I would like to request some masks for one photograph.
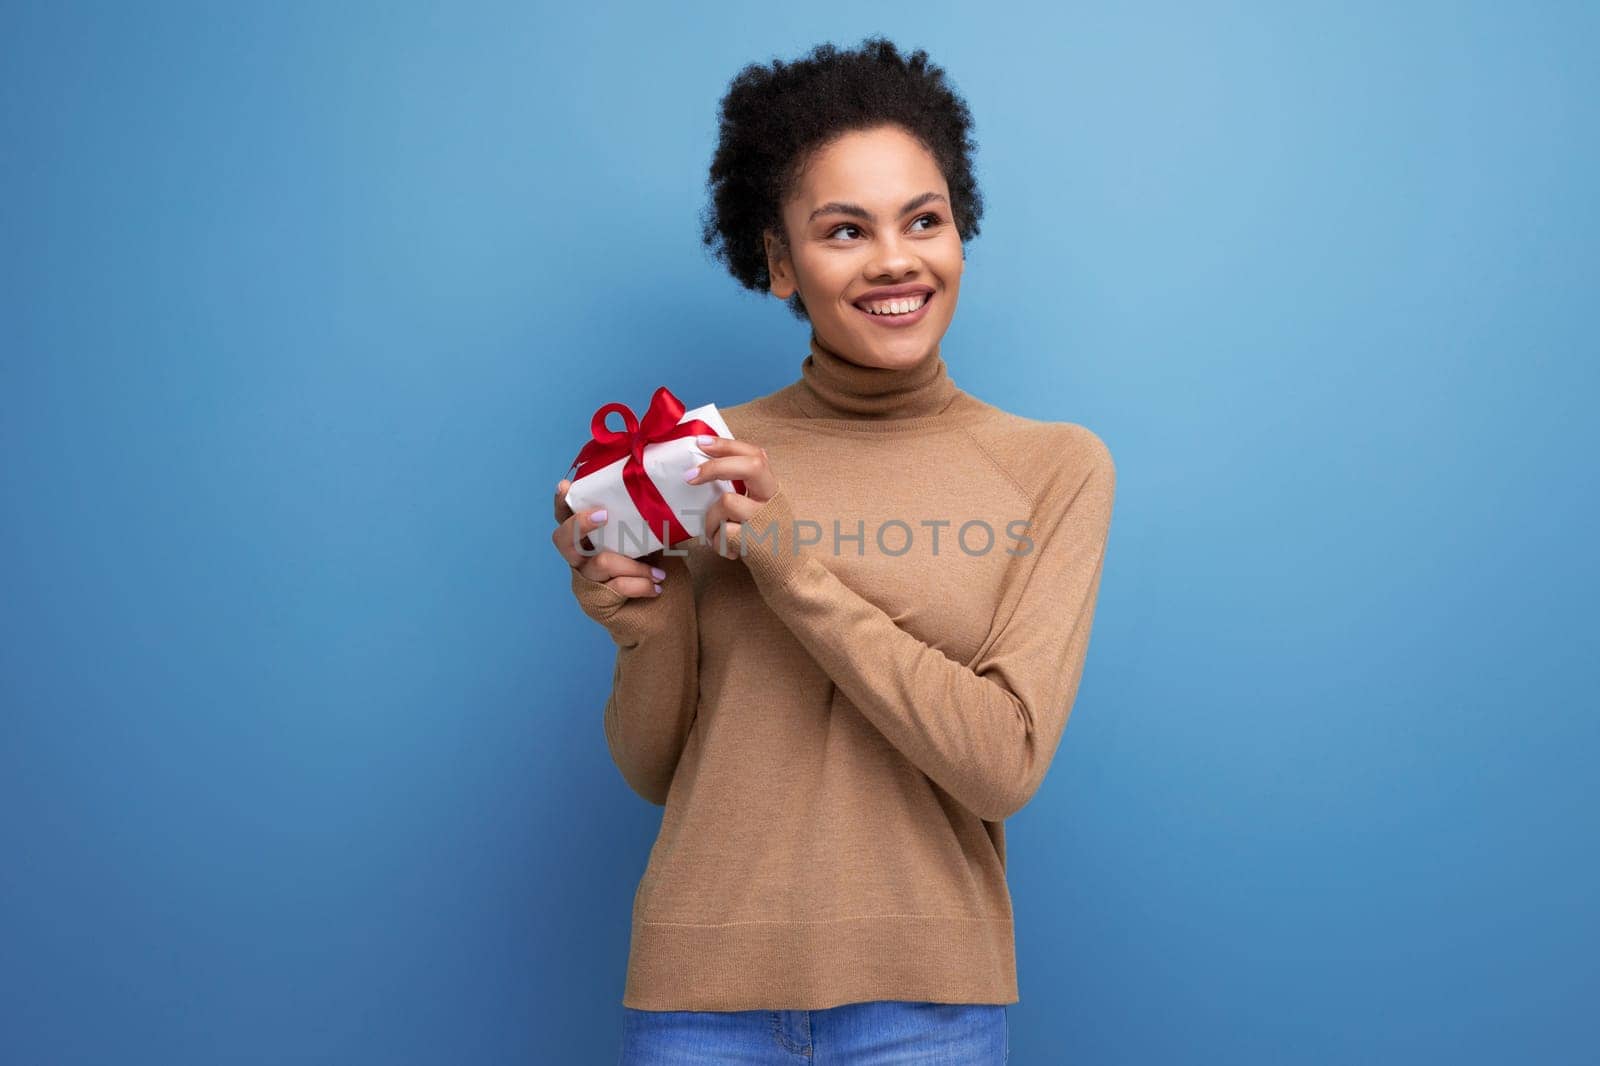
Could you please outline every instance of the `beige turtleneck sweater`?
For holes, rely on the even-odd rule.
[[[743,527],[743,559],[726,559],[701,539],[684,542],[653,560],[669,572],[659,597],[630,599],[573,571],[573,590],[584,612],[606,627],[618,650],[603,722],[609,750],[628,785],[666,810],[634,901],[624,1006],[650,1010],[816,1009],[878,999],[995,1004],[1019,1002],[1003,823],[1036,793],[1063,735],[1085,660],[1113,505],[1114,465],[1106,445],[1083,425],[1021,418],[976,399],[953,383],[938,349],[912,369],[861,368],[820,345],[813,332],[799,381],[722,412],[733,435],[764,447],[782,488]]]

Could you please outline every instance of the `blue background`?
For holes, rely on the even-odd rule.
[[[1010,1009],[1015,1063],[1592,1063],[1600,968],[1594,532],[1597,376],[1597,10],[1592,4],[919,5],[869,17],[856,5],[21,5],[0,18],[0,346],[0,1024],[7,1063],[611,1063],[616,1053],[630,901],[661,814],[629,791],[608,758],[600,718],[613,646],[576,607],[550,536],[553,488],[604,401],[643,406],[660,383],[692,403],[744,401],[795,379],[807,332],[776,300],[739,291],[697,241],[718,98],[740,66],[878,32],[931,52],[973,107],[987,210],[944,352],[958,385],[1002,408],[1094,428],[1117,458],[1120,490],[1094,637],[1071,727],[1041,794],[1009,824],[1022,1001]]]

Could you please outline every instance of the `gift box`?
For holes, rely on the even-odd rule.
[[[603,507],[609,513],[606,522],[586,536],[596,550],[611,550],[633,558],[704,535],[704,514],[723,492],[746,492],[742,480],[717,479],[697,485],[684,482],[684,472],[711,457],[695,444],[697,434],[734,438],[713,403],[688,410],[664,385],[656,390],[642,420],[623,403],[608,403],[597,410],[590,423],[591,439],[580,451],[569,468],[576,476],[564,498],[575,513]],[[620,431],[607,427],[606,418],[613,412],[620,413],[626,426]]]

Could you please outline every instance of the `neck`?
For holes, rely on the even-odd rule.
[[[819,341],[813,329],[810,340],[810,352],[802,363],[796,399],[807,415],[814,418],[867,419],[887,420],[928,416],[943,412],[960,391],[949,376],[938,346],[918,363],[906,368],[878,368],[855,364]]]

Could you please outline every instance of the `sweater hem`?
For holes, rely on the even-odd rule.
[[[1019,1002],[1011,917],[884,915],[801,922],[757,921],[710,925],[634,921],[623,1005],[633,1009],[662,1011],[819,1010],[854,1002],[894,1000],[956,1004],[1007,1004]]]

